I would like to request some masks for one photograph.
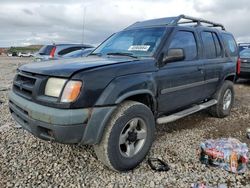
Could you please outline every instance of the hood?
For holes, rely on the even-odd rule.
[[[34,63],[26,64],[20,67],[19,70],[27,72],[39,74],[44,75],[62,77],[69,77],[77,71],[81,70],[85,70],[98,67],[111,65],[113,64],[129,62],[133,61],[137,61],[137,59],[133,59],[128,57],[114,58],[107,58],[92,56],[87,56],[89,57],[78,58],[68,59],[64,59]]]

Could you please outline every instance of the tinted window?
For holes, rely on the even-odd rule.
[[[64,55],[71,52],[78,50],[82,49],[80,48],[82,47],[72,47],[64,49],[59,52],[58,51],[58,55]]]
[[[62,56],[64,57],[68,57],[66,58],[73,57],[81,57],[83,52],[83,50],[75,50],[77,51],[73,51],[64,55]]]
[[[192,60],[196,58],[197,56],[197,46],[195,38],[193,33],[192,32],[184,31],[178,31],[175,35],[171,43],[170,44],[169,49],[174,48],[182,48],[184,50],[185,56],[186,57],[185,60]]]
[[[211,59],[216,58],[217,54],[216,56],[216,49],[212,33],[210,32],[202,32],[201,35],[203,43],[204,51],[205,58]]]
[[[54,46],[52,45],[47,45],[45,46],[44,46],[40,49],[38,53],[41,55],[50,55],[50,53]]]
[[[216,50],[216,55],[217,57],[221,57],[222,55],[222,50],[221,45],[219,41],[218,37],[214,32],[213,35],[214,40],[215,44]]]
[[[222,35],[224,43],[226,48],[229,53],[230,56],[238,56],[238,51],[236,43],[232,35],[224,33]]]

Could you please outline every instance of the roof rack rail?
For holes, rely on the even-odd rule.
[[[222,24],[218,23],[215,23],[204,19],[192,17],[184,15],[179,15],[181,16],[176,17],[176,19],[174,19],[171,25],[175,25],[184,24],[196,23],[198,27],[199,26],[203,24],[201,23],[209,24],[208,28],[209,27],[219,27],[223,30],[225,30],[225,28]],[[184,21],[180,22],[182,19],[183,21],[183,19],[187,21]]]
[[[190,26],[201,26],[205,23],[207,25],[203,25],[203,26],[212,27],[219,27],[223,30],[225,30],[225,28],[222,24],[216,23],[206,20],[198,18],[196,18],[184,15],[180,15],[176,17],[169,17],[156,19],[141,21],[142,22],[137,22],[131,25],[124,29],[126,29],[142,27],[158,26],[165,25],[175,26],[183,24]],[[191,24],[191,25],[187,25],[189,24]]]

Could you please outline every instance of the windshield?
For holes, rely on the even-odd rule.
[[[107,40],[98,47],[93,53],[94,54],[105,55],[114,55],[129,54],[138,57],[148,56],[152,56],[156,50],[166,29],[165,27],[158,27],[154,28],[145,28],[129,30],[122,31],[113,35]]]
[[[240,58],[250,58],[250,49],[246,49],[242,51],[240,53]]]

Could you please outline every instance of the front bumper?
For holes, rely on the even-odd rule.
[[[9,105],[10,111],[14,119],[25,129],[41,139],[54,141],[62,143],[72,143],[91,144],[95,144],[99,142],[101,136],[107,120],[110,114],[111,114],[115,107],[88,108],[80,109],[60,109],[44,106],[30,101],[19,96],[12,91],[9,94]]]

